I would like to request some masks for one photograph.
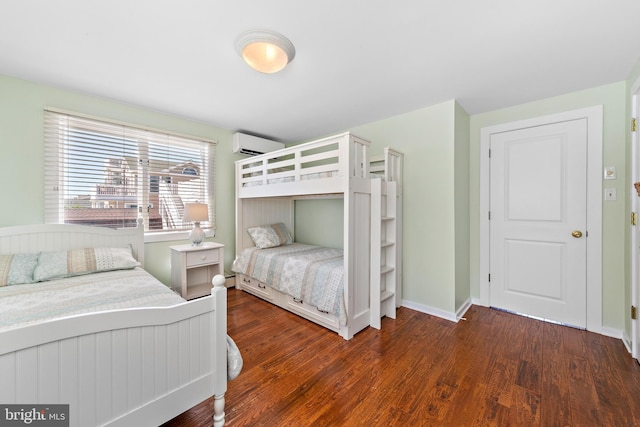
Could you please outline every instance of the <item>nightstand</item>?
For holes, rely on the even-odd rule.
[[[194,246],[189,244],[170,246],[171,252],[171,263],[172,289],[177,292],[184,298],[188,300],[210,294],[212,286],[211,281],[216,274],[224,274],[223,262],[224,264],[223,244],[211,242],[206,242],[199,246]]]

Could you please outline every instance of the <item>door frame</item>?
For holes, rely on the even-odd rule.
[[[490,167],[489,152],[491,135],[514,130],[579,119],[587,119],[587,228],[588,234],[587,243],[587,295],[586,320],[587,330],[602,334],[602,206],[603,192],[602,188],[603,112],[603,105],[569,111],[485,127],[481,129],[480,152],[480,223],[479,236],[480,286],[479,305],[490,306],[489,260],[490,238],[490,223],[489,219],[490,203]]]
[[[630,268],[631,306],[639,307],[640,293],[640,266],[638,260],[638,256],[640,256],[636,227],[630,225]],[[640,200],[634,187],[633,183],[640,178],[640,166],[638,156],[640,153],[638,150],[638,131],[631,131],[631,159],[630,163],[631,171],[629,182],[630,192],[630,196],[629,204],[631,212],[639,213],[640,209]],[[638,328],[638,320],[630,319],[630,337],[625,337],[630,343],[632,357],[640,360],[640,340]],[[640,105],[640,78],[633,83],[629,94],[631,103],[630,107],[631,118],[638,120]]]

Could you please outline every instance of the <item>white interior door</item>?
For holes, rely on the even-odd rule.
[[[587,119],[578,119],[492,134],[490,141],[490,302],[491,306],[579,327],[587,327],[587,236]]]

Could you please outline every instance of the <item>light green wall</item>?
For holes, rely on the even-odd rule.
[[[0,75],[0,165],[0,177],[3,199],[11,201],[11,208],[0,209],[0,226],[43,223],[43,107],[54,107],[100,117],[211,139],[218,140],[215,177],[216,181],[216,196],[217,236],[213,240],[225,244],[225,264],[229,266],[233,258],[235,233],[234,170],[233,162],[236,158],[231,152],[231,132],[204,124],[117,102]],[[185,241],[145,244],[146,268],[166,284],[170,283],[169,244],[185,243]]]
[[[455,307],[456,311],[469,302],[470,296],[469,244],[470,239],[469,232],[470,219],[469,214],[469,167],[470,163],[469,152],[469,130],[470,118],[464,109],[456,102],[455,107],[455,152],[454,156],[455,176],[455,257]]]
[[[627,252],[625,246],[625,232],[628,214],[626,209],[627,175],[625,149],[627,115],[626,114],[626,82],[619,82],[491,112],[471,116],[470,125],[470,180],[471,184],[470,215],[471,220],[470,231],[471,238],[470,247],[471,291],[472,297],[479,298],[479,233],[480,215],[479,211],[480,141],[480,130],[484,127],[602,104],[604,108],[603,151],[603,166],[615,166],[617,170],[617,181],[606,181],[606,187],[616,188],[618,196],[616,201],[603,202],[603,278],[603,326],[619,330],[624,329],[625,297],[625,260]]]
[[[306,200],[296,200],[295,205],[295,240],[301,243],[312,244],[334,248],[343,248],[343,208],[344,204],[342,199],[308,199]]]
[[[403,300],[452,313],[455,309],[456,253],[455,242],[455,138],[456,104],[454,100],[433,106],[353,128],[351,132],[372,142],[372,154],[381,154],[384,146],[388,146],[404,153],[403,280]]]
[[[452,314],[469,299],[469,233],[469,193],[469,116],[454,100],[444,103],[348,129],[353,133],[370,141],[372,155],[382,154],[383,148],[388,146],[404,153],[403,280],[403,300],[417,307]],[[316,243],[326,238],[324,229],[313,225],[314,217],[326,215],[322,206],[325,201],[318,201],[311,212],[299,213],[296,206],[296,239],[300,238],[299,230],[303,230],[309,242]],[[340,221],[342,210],[329,212]]]

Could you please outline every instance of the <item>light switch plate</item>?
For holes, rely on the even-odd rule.
[[[605,167],[604,170],[604,179],[616,179],[616,168],[612,166],[608,167]]]

